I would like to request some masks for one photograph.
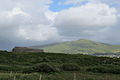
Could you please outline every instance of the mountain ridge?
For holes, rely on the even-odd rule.
[[[105,43],[102,43],[90,40],[84,39],[78,39],[80,40],[72,41],[67,41],[59,43],[50,44],[41,46],[31,46],[31,48],[42,49],[43,49],[47,52],[62,53],[77,54],[87,54],[102,53],[119,53],[120,51],[120,45],[113,45]]]

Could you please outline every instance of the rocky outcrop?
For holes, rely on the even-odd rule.
[[[12,52],[44,52],[44,50],[42,49],[35,49],[24,47],[17,47],[13,48]]]

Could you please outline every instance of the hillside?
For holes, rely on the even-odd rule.
[[[57,53],[55,52],[60,53],[64,53],[77,54],[78,53],[85,54],[100,53],[119,53],[120,51],[120,46],[116,45],[112,45],[104,43],[97,42],[89,40],[83,39],[79,39],[81,40],[73,41],[65,41],[67,42],[53,44],[41,46],[33,46],[30,48],[34,48],[41,49],[42,48],[43,49],[47,52],[52,52]]]

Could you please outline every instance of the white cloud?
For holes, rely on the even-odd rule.
[[[87,1],[85,0],[68,0],[63,3],[65,4],[79,4],[83,2],[83,1]]]
[[[19,33],[21,37],[23,37],[28,40],[42,41],[49,40],[47,39],[52,39],[59,36],[56,34],[57,32],[56,28],[51,27],[46,25],[40,25],[42,24],[36,26],[35,24],[34,29],[32,26],[28,26],[22,27],[19,29]]]
[[[86,38],[90,38],[94,39],[96,38],[100,40],[108,39],[112,39],[108,37],[112,31],[116,32],[115,31],[120,28],[116,27],[118,29],[113,29],[115,28],[113,27],[117,25],[117,21],[119,22],[120,20],[118,20],[119,16],[117,10],[118,12],[118,5],[117,8],[113,6],[111,7],[109,4],[113,5],[117,3],[116,1],[113,3],[109,3],[108,0],[105,0],[103,3],[103,0],[68,0],[62,5],[69,4],[77,4],[77,6],[72,6],[71,8],[63,10],[59,12],[53,12],[49,10],[50,5],[48,4],[51,4],[52,0],[0,0],[0,45],[1,43],[0,48],[5,48],[9,46],[23,45],[27,46],[31,44],[43,44],[55,41],[60,41],[62,37],[62,40],[71,40],[78,39],[83,37]],[[115,36],[120,32],[118,31],[113,35]],[[107,34],[105,35],[103,37],[103,34]],[[99,38],[96,37],[99,36]]]
[[[117,10],[113,7],[114,8],[109,7],[109,5],[101,3],[87,3],[87,4],[79,6],[80,7],[74,7],[67,10],[64,10],[59,13],[55,20],[55,22],[54,26],[56,26],[59,31],[60,34],[64,36],[87,36],[94,33],[95,35],[95,32],[99,32],[100,29],[101,31],[101,29],[115,25],[117,22]],[[87,33],[89,32],[89,34]]]
[[[63,4],[67,5],[70,4],[77,5],[81,5],[85,3],[89,3],[87,2],[91,3],[89,2],[94,3],[99,3],[101,1],[99,0],[66,0]]]
[[[49,10],[45,13],[46,16],[50,21],[54,21],[56,17],[59,12],[53,12]]]
[[[8,11],[8,16],[12,18],[15,16],[19,15],[24,16],[30,16],[30,15],[24,12],[19,8],[13,8],[13,10],[9,12]]]
[[[29,43],[43,42],[49,40],[48,42],[50,42],[52,40],[56,40],[58,36],[56,28],[52,27],[51,28],[52,21],[54,18],[54,14],[57,14],[52,12],[51,13],[48,9],[50,4],[52,0],[6,0],[2,1],[0,0],[1,1],[0,6],[0,29],[1,35],[0,33],[0,38],[3,38],[1,39],[0,40],[0,44],[1,44],[0,48],[4,48],[1,46],[6,45],[5,47],[10,46],[14,46],[22,44],[25,45],[25,44],[29,45],[31,44],[26,44],[29,42],[27,41],[31,41]],[[45,13],[49,12],[48,14]],[[7,43],[9,42],[10,44]]]

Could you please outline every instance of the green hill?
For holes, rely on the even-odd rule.
[[[60,43],[53,44],[41,46],[32,46],[32,48],[34,48],[41,49],[41,48],[45,50],[45,52],[52,52],[57,53],[55,52],[59,53],[63,53],[78,54],[76,53],[85,54],[100,53],[116,53],[120,52],[120,46],[118,45],[112,45],[104,43],[97,42],[89,40],[83,39],[79,39],[81,40],[73,41],[68,41]]]

